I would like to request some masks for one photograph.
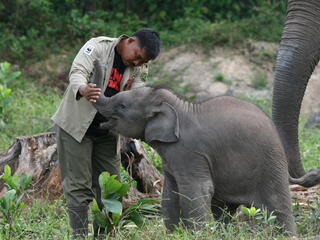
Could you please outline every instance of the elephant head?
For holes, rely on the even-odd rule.
[[[131,90],[121,92],[107,99],[102,93],[96,103],[93,103],[94,107],[108,120],[102,125],[106,128],[127,137],[141,139],[147,142],[157,141],[170,143],[178,141],[179,135],[179,122],[178,115],[174,107],[166,101],[161,91],[152,87],[142,87]],[[99,64],[96,60],[95,64],[95,72],[94,83],[96,83],[98,87],[101,87],[101,82],[102,77]]]
[[[100,96],[101,100],[105,103],[100,106],[99,101],[94,105],[97,109],[107,120],[103,125],[109,129],[124,136],[143,140],[147,142],[155,141],[166,142],[174,142],[178,140],[179,134],[179,125],[177,111],[167,102],[152,101],[154,89],[150,87],[142,87],[127,91],[121,92],[110,98],[104,100],[105,96]]]
[[[301,105],[307,84],[314,69],[319,60],[320,54],[320,1],[316,0],[289,0],[288,5],[286,19],[278,52],[276,66],[273,90],[272,117],[285,148],[288,161],[289,171],[292,178],[291,182],[297,183],[304,186],[312,186],[320,182],[320,170],[313,169],[306,173],[303,168],[300,157],[298,135],[298,124]]]

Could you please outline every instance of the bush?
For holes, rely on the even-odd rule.
[[[128,208],[124,210],[121,202],[121,198],[127,194],[131,184],[126,183],[122,183],[116,180],[116,175],[111,175],[107,172],[103,172],[99,177],[99,183],[101,190],[101,200],[104,208],[100,209],[96,200],[94,200],[91,209],[95,220],[99,226],[106,229],[107,233],[109,233],[115,230],[120,229],[129,224],[133,223],[140,228],[143,225],[144,221],[143,213],[153,214],[158,212],[157,207],[158,206],[154,204],[159,201],[156,199],[140,199],[135,203],[134,203]]]
[[[209,46],[225,43],[232,44],[237,43],[247,37],[270,41],[278,41],[281,33],[286,6],[286,1],[266,0],[248,0],[238,1],[234,0],[222,1],[196,0],[181,0],[172,2],[171,0],[158,1],[146,0],[148,1],[137,0],[134,4],[128,0],[124,1],[86,1],[70,0],[66,1],[48,0],[13,0],[0,3],[0,32],[5,33],[0,36],[0,61],[5,59],[15,63],[25,64],[31,61],[42,59],[50,53],[60,51],[61,46],[68,47],[82,44],[91,37],[102,35],[116,37],[123,33],[130,34],[140,28],[145,27],[151,27],[159,31],[164,45],[169,46],[184,43],[205,43]]]
[[[17,136],[30,135],[40,133],[48,130],[49,127],[53,124],[50,118],[56,110],[60,102],[61,98],[60,94],[51,89],[32,83],[23,79],[21,79],[12,86],[11,101],[9,105],[7,105],[3,112],[5,117],[4,120],[7,124],[4,128],[1,128],[0,135],[0,152],[6,150]]]
[[[2,215],[0,218],[2,235],[4,235],[6,239],[12,239],[13,232],[16,230],[16,225],[17,219],[20,215],[22,210],[26,205],[21,201],[27,189],[31,183],[32,178],[23,173],[19,175],[15,174],[11,175],[11,169],[9,165],[6,165],[3,173],[0,177],[2,179],[5,181],[5,185],[8,191],[4,195],[0,200],[0,212]]]
[[[5,118],[4,114],[4,110],[5,108],[9,103],[11,99],[10,100],[11,93],[11,89],[7,87],[8,83],[9,83],[20,76],[22,72],[17,71],[13,72],[11,70],[11,64],[7,62],[3,62],[1,63],[0,64],[0,127],[4,127],[5,125],[4,118]]]

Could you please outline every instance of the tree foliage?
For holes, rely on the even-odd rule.
[[[47,53],[47,49],[59,51],[62,46],[73,46],[78,43],[82,43],[91,37],[100,35],[117,36],[123,33],[130,34],[141,27],[151,27],[161,32],[165,41],[171,43],[170,35],[182,30],[179,26],[191,24],[190,28],[206,25],[212,28],[209,23],[215,23],[221,21],[236,22],[257,16],[261,12],[261,8],[266,9],[272,9],[273,13],[277,12],[280,16],[284,15],[286,4],[285,0],[223,0],[219,1],[203,0],[179,0],[175,1],[167,0],[158,1],[148,0],[125,1],[110,0],[1,0],[0,5],[0,56],[0,61],[21,62],[31,58],[43,58]],[[281,23],[282,18],[277,21]],[[203,31],[208,31],[205,27]]]

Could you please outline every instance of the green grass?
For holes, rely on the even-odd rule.
[[[181,227],[174,233],[167,233],[161,217],[156,217],[146,221],[145,225],[141,228],[130,226],[117,232],[108,239],[117,240],[142,240],[187,240],[191,239],[196,240],[219,239],[237,240],[242,239],[246,240],[251,239],[288,239],[287,235],[280,233],[276,225],[254,221],[243,220],[240,214],[236,214],[228,225],[218,221],[211,221],[198,231],[189,231]],[[19,218],[15,223],[16,230],[14,233],[12,240],[46,239],[64,240],[69,239],[71,232],[68,223],[68,218],[65,203],[61,198],[53,201],[43,200],[32,200],[32,205],[25,209]],[[318,235],[320,231],[320,202],[318,202],[314,209],[307,209],[294,205],[293,208],[298,231],[300,237],[309,237]],[[92,234],[91,215],[90,214],[89,233]],[[0,239],[4,239],[3,233],[0,233]],[[0,229],[6,226],[1,225]]]
[[[7,149],[17,136],[27,136],[47,131],[52,124],[50,118],[56,110],[61,98],[61,93],[56,92],[52,89],[38,85],[26,80],[22,80],[12,87],[12,99],[4,112],[6,125],[1,129],[0,136],[0,152],[4,151]]]
[[[258,90],[265,89],[267,86],[268,85],[267,76],[266,72],[261,71],[257,71],[255,75],[254,79],[251,84],[251,85],[253,88]]]

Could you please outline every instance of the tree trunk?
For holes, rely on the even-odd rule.
[[[58,160],[55,133],[52,132],[23,137],[18,137],[6,152],[0,153],[0,174],[2,174],[5,165],[9,165],[12,169],[12,173],[25,173],[33,178],[32,185],[34,190],[33,195],[37,197],[41,197],[46,196],[50,199],[54,199],[61,196],[62,192],[59,167],[58,166]],[[146,154],[143,148],[137,140],[126,139],[122,139],[121,161],[133,179],[137,181],[138,189],[131,188],[127,198],[124,199],[124,203],[128,204],[142,197],[147,197],[160,198],[160,194],[163,183],[163,177],[151,163]],[[0,198],[6,189],[2,180],[0,182]]]

